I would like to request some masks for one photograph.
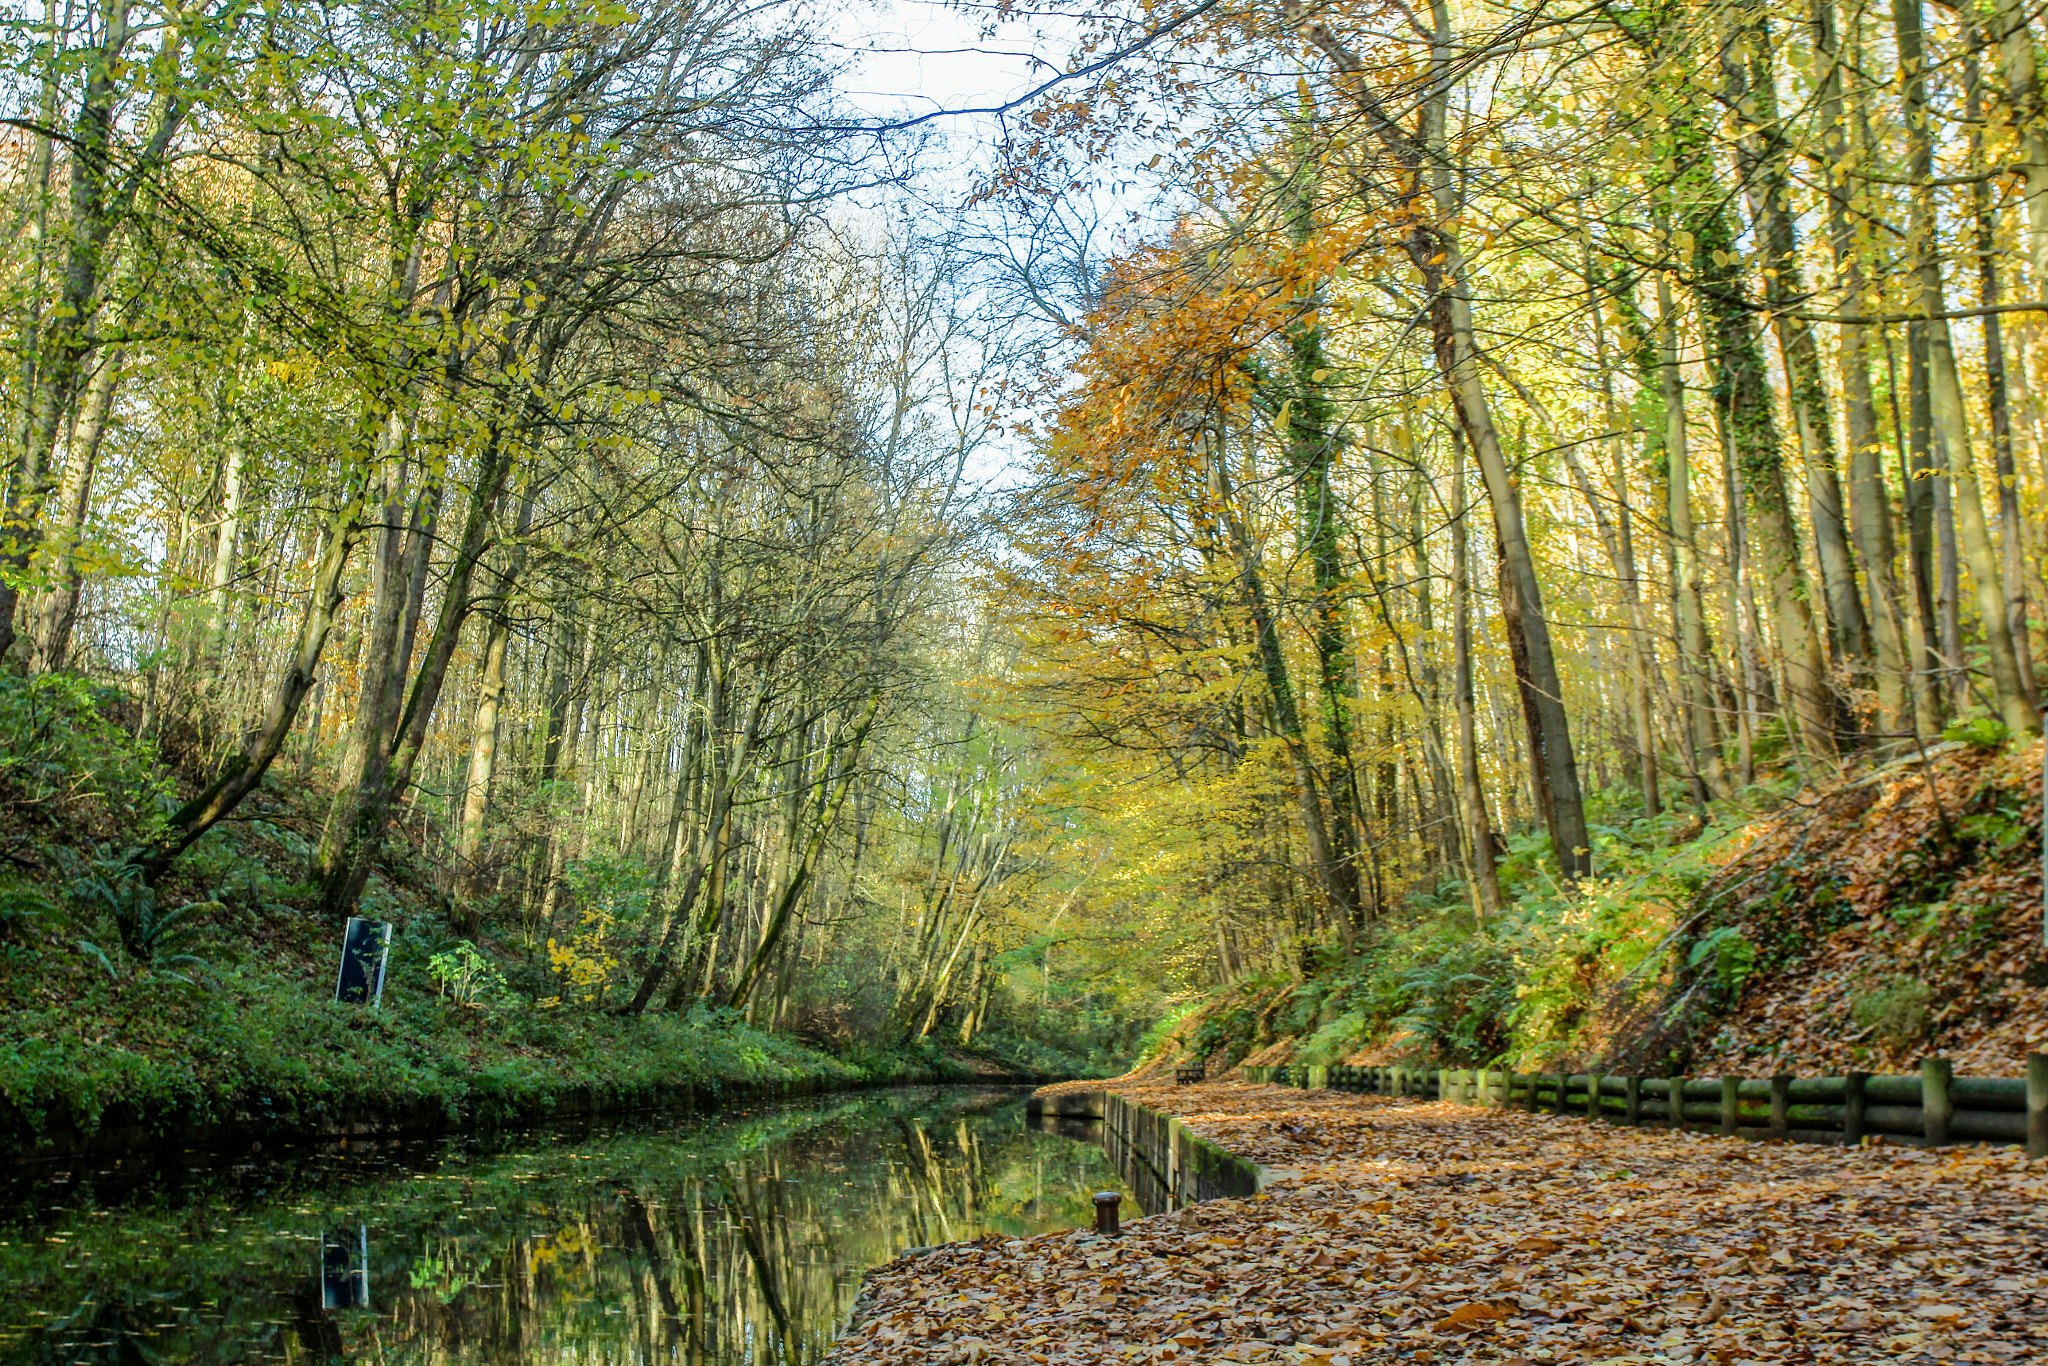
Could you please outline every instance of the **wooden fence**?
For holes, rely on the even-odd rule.
[[[2048,1157],[2048,1054],[2031,1056],[2024,1079],[1955,1077],[1949,1059],[1925,1059],[1918,1075],[1892,1076],[1852,1072],[1844,1076],[1804,1078],[1783,1074],[1767,1078],[1662,1078],[1554,1073],[1525,1074],[1496,1070],[1302,1065],[1242,1068],[1248,1081],[1577,1115],[1627,1125],[1652,1125],[1756,1139],[1854,1145],[1881,1134],[1888,1141],[1930,1146],[1959,1142],[2024,1144],[2030,1157]]]

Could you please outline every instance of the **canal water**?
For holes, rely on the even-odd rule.
[[[530,1363],[534,1366],[664,1363],[765,1366],[816,1361],[843,1322],[865,1271],[911,1247],[987,1235],[1024,1236],[1089,1224],[1094,1190],[1129,1190],[1096,1144],[1027,1124],[1021,1091],[936,1088],[863,1093],[740,1109],[708,1117],[662,1117],[452,1141],[362,1141],[221,1154],[197,1151],[24,1167],[0,1177],[0,1362],[69,1363]]]

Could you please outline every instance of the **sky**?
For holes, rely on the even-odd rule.
[[[992,40],[979,32],[986,6],[963,7],[926,0],[878,0],[838,5],[833,39],[855,60],[841,87],[848,100],[875,118],[920,115],[940,109],[965,109],[998,104],[1023,92],[1045,77],[1061,58],[1058,30],[1036,38],[1022,25],[1008,25]],[[985,141],[993,126],[987,115],[972,115],[942,121],[953,137],[976,132]]]

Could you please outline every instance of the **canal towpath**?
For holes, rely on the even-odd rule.
[[[1267,1169],[1260,1193],[1130,1220],[1115,1239],[1080,1230],[1025,1239],[986,1238],[899,1260],[870,1275],[853,1323],[829,1359],[831,1366],[1259,1362],[1346,1366],[1386,1362],[1679,1364],[2048,1361],[2048,1167],[2011,1148],[1815,1147],[1589,1123],[1581,1118],[1261,1085],[1119,1082],[1108,1087]]]

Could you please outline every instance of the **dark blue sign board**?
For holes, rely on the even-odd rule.
[[[365,1309],[370,1307],[367,1247],[367,1226],[363,1225],[352,1231],[344,1228],[326,1233],[322,1237],[320,1278],[322,1307],[326,1309]]]
[[[389,923],[351,917],[347,923],[335,997],[337,1002],[375,1005],[380,1003],[391,931]]]

